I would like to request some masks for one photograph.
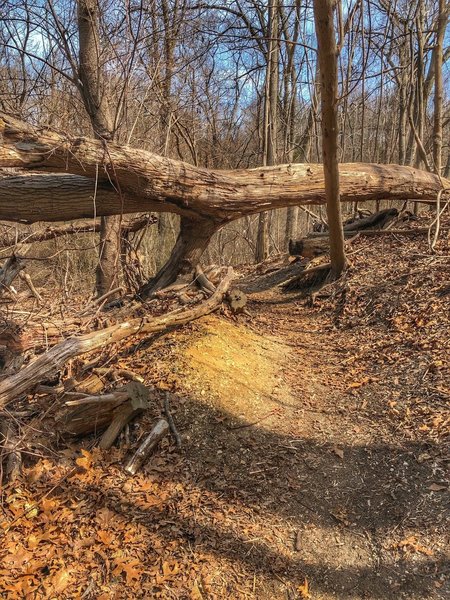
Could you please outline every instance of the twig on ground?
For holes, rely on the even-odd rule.
[[[177,448],[181,448],[182,444],[181,437],[179,434],[174,422],[173,417],[170,411],[169,402],[169,394],[170,393],[166,392],[164,400],[164,411],[171,433],[175,440]]]

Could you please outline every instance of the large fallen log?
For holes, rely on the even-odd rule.
[[[203,302],[187,310],[177,311],[156,317],[147,318],[143,317],[136,318],[90,333],[77,337],[71,337],[57,344],[47,352],[38,357],[18,372],[0,382],[0,407],[27,392],[33,390],[35,386],[44,380],[53,377],[58,373],[68,360],[78,355],[85,354],[104,346],[117,342],[134,335],[145,335],[165,331],[176,326],[182,325],[210,313],[220,306],[231,282],[233,270],[229,268],[225,276],[218,286],[214,294]]]
[[[140,294],[145,297],[170,284],[179,276],[195,269],[213,234],[224,224],[244,216],[272,209],[305,204],[323,204],[325,200],[323,165],[294,164],[229,171],[208,170],[137,149],[85,138],[72,138],[47,130],[39,130],[0,112],[0,167],[19,167],[23,169],[46,171],[51,174],[6,177],[0,180],[0,219],[32,223],[38,221],[61,221],[146,211],[172,212],[181,215],[180,232],[168,262],[141,290]],[[407,166],[351,163],[340,165],[340,188],[342,201],[389,199],[416,200],[433,203],[443,186],[450,189],[450,182],[431,173],[417,170]]]
[[[47,130],[37,130],[0,112],[0,167],[16,167],[53,172],[68,172],[73,175],[36,175],[25,177],[7,177],[0,180],[0,220],[8,220],[32,222],[43,220],[52,221],[118,214],[151,210],[173,212],[194,219],[203,219],[223,223],[251,214],[271,209],[302,204],[324,204],[325,198],[322,165],[294,164],[230,171],[213,171],[156,155],[146,151],[110,143],[107,147],[102,142],[87,138],[72,138]],[[434,202],[442,184],[436,175],[404,166],[351,163],[340,165],[341,201],[381,199],[415,199]],[[86,177],[97,182],[96,194],[87,193]],[[76,180],[73,176],[81,176],[86,181]],[[114,200],[110,195],[115,189],[116,193]]]

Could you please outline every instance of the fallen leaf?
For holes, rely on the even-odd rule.
[[[139,581],[143,571],[135,567],[138,565],[141,566],[140,561],[136,559],[133,559],[127,562],[121,560],[116,559],[116,566],[113,571],[113,574],[117,576],[122,573],[125,573],[126,577],[126,583],[131,584],[135,581]]]
[[[97,536],[98,538],[104,545],[109,546],[112,542],[114,540],[114,536],[109,532],[104,530],[101,530],[97,532]]]
[[[309,590],[309,584],[307,579],[305,577],[303,584],[299,585],[297,589],[298,594],[299,592],[300,598],[308,598],[310,597]]]
[[[433,483],[428,488],[429,490],[434,491],[444,491],[448,489],[447,486],[448,485]]]
[[[71,574],[67,569],[62,569],[56,573],[53,577],[51,581],[53,587],[53,591],[60,593],[64,591],[70,584]]]
[[[406,551],[419,552],[425,555],[429,556],[433,556],[433,551],[423,546],[417,542],[416,537],[413,535],[399,542],[394,546],[401,549],[406,552]]]
[[[76,464],[81,467],[87,470],[91,467],[92,463],[92,454],[88,451],[84,449],[81,449],[82,457],[77,458],[76,460]]]
[[[203,600],[203,596],[198,585],[197,581],[195,581],[192,589],[190,595],[191,600]]]
[[[344,458],[344,454],[343,450],[337,447],[333,447],[332,450],[340,459],[342,459]]]

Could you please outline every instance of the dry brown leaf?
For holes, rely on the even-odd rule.
[[[201,592],[197,581],[195,581],[192,589],[190,595],[191,600],[204,600],[204,598]]]
[[[62,593],[70,584],[71,576],[70,572],[65,568],[58,571],[51,579],[51,583],[53,587],[52,592]]]
[[[104,545],[109,546],[114,540],[114,536],[111,532],[104,530],[100,530],[96,533],[98,538]]]
[[[412,535],[398,543],[394,546],[401,549],[404,551],[418,552],[428,556],[433,556],[433,551],[425,547],[418,543],[416,537]]]
[[[137,566],[142,567],[140,561],[136,559],[126,560],[128,559],[115,559],[116,565],[113,571],[113,575],[119,575],[124,572],[126,576],[126,582],[129,586],[134,582],[139,581],[142,575],[142,568],[136,568]]]
[[[343,450],[337,447],[333,447],[332,450],[340,459],[342,459],[344,458],[344,454]]]
[[[92,454],[88,451],[84,449],[81,449],[82,457],[77,458],[76,460],[76,464],[81,467],[82,467],[87,470],[91,469],[92,463]]]

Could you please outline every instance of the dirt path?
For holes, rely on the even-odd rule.
[[[285,297],[262,293],[253,297],[251,308],[255,314],[251,325],[264,338],[255,339],[253,351],[242,340],[242,332],[235,333],[242,349],[234,348],[229,326],[222,333],[222,342],[199,348],[203,369],[196,363],[193,389],[203,388],[200,416],[198,406],[185,408],[185,422],[197,419],[191,430],[190,464],[202,488],[216,497],[223,509],[220,531],[213,532],[216,561],[233,560],[238,584],[229,588],[240,591],[237,597],[270,598],[301,598],[306,578],[311,598],[444,598],[444,558],[436,560],[436,550],[443,552],[442,529],[433,533],[435,513],[429,509],[424,488],[430,479],[430,465],[420,461],[421,450],[413,444],[401,444],[383,419],[376,382],[361,391],[358,382],[349,382],[348,355],[337,332],[321,324],[316,311],[305,311],[304,303],[287,302]],[[270,393],[251,399],[238,388],[244,383],[254,392],[262,387],[267,390],[270,377],[266,354],[271,352],[277,374]],[[241,364],[220,364],[228,350],[238,361],[253,355],[254,372],[245,372]],[[221,329],[217,322],[208,326],[207,340]],[[236,368],[241,380],[230,394]],[[261,355],[265,377],[258,372]],[[221,360],[214,361],[212,345]]]
[[[449,597],[447,461],[449,365],[449,320],[442,278],[449,266],[430,271],[428,257],[422,268],[395,259],[380,266],[377,247],[368,246],[348,277],[342,307],[338,295],[311,309],[293,294],[286,295],[269,286],[271,275],[240,282],[250,293],[250,318],[214,315],[161,338],[138,342],[109,357],[109,364],[138,373],[148,385],[173,392],[172,407],[184,443],[181,454],[167,439],[140,475],[130,479],[121,468],[129,444],[135,446],[161,411],[156,403],[149,415],[131,428],[129,439],[107,452],[81,450],[75,443],[34,462],[25,472],[21,485],[3,490],[4,542],[0,556],[1,598],[121,598],[294,600],[309,597],[313,599],[437,600]]]

